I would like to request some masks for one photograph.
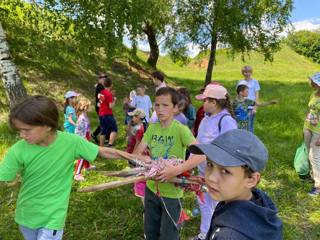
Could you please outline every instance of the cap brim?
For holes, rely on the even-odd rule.
[[[189,151],[194,154],[202,155],[203,154],[207,156],[207,159],[221,166],[228,167],[243,166],[247,164],[236,158],[225,151],[221,148],[215,145],[211,144],[196,144],[198,145],[193,145],[189,146]]]
[[[203,94],[198,94],[200,95],[196,95],[195,98],[198,100],[203,100],[207,97]]]

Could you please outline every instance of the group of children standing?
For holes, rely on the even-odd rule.
[[[126,102],[132,109],[128,113],[128,144],[127,151],[147,164],[160,159],[188,159],[179,165],[166,164],[155,178],[135,185],[135,194],[144,199],[144,232],[146,240],[155,240],[162,239],[179,240],[179,222],[182,211],[181,199],[183,195],[182,189],[168,182],[171,178],[197,167],[200,175],[204,176],[208,190],[204,202],[199,201],[201,212],[200,234],[194,239],[282,239],[282,224],[277,215],[277,209],[266,194],[255,188],[260,179],[260,173],[266,165],[268,157],[267,150],[261,141],[247,129],[253,131],[253,122],[256,109],[255,103],[259,103],[259,82],[251,78],[252,69],[247,66],[242,70],[245,79],[237,84],[238,100],[232,104],[227,90],[221,84],[215,83],[209,84],[200,95],[196,96],[197,100],[203,101],[202,114],[196,114],[186,89],[176,90],[165,85],[164,77],[159,71],[152,74],[156,88],[154,105],[152,106],[149,96],[145,95],[143,86],[139,85],[131,100]],[[71,91],[66,93],[65,121],[64,125],[66,133],[58,131],[58,112],[53,102],[45,97],[30,97],[11,111],[9,119],[12,126],[19,131],[22,139],[11,148],[0,166],[0,181],[13,180],[17,172],[22,169],[22,188],[18,199],[16,219],[26,240],[39,240],[43,230],[49,235],[46,239],[61,239],[71,186],[72,164],[74,159],[85,159],[91,163],[98,154],[106,158],[120,158],[126,155],[112,147],[117,133],[117,127],[112,110],[117,100],[112,91],[112,82],[109,77],[103,76],[100,83],[104,88],[97,93],[97,103],[101,132],[99,147],[84,139],[90,139],[90,125],[86,114],[90,103],[75,98],[79,95]],[[108,148],[103,147],[107,135],[109,137]],[[42,210],[43,200],[51,207]],[[31,119],[28,113],[32,108],[36,108]],[[199,121],[199,126],[195,131],[194,124]],[[192,154],[186,156],[188,146]],[[23,154],[30,150],[28,157]],[[60,195],[61,201],[55,200]],[[238,126],[247,130],[239,130]],[[75,177],[82,172],[77,171]],[[53,166],[59,164],[59,169]],[[231,220],[237,215],[237,220]],[[250,104],[246,99],[250,97]],[[201,121],[195,117],[202,117]]]

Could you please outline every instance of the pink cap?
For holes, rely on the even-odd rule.
[[[223,86],[215,84],[211,84],[207,85],[203,93],[204,94],[197,95],[195,98],[198,100],[202,100],[206,98],[224,99],[226,99],[227,91]]]

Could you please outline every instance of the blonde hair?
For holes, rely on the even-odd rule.
[[[78,99],[76,106],[76,113],[78,117],[81,113],[82,113],[89,109],[89,108],[91,104],[91,102],[86,98],[82,97]]]
[[[244,73],[244,71],[250,71],[252,74],[253,70],[252,67],[248,65],[244,66],[243,66],[241,70],[242,73]]]

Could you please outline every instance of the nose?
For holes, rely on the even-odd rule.
[[[205,172],[205,176],[206,182],[215,183],[219,182],[218,181],[219,175],[219,171],[215,168],[211,168],[207,167]]]

